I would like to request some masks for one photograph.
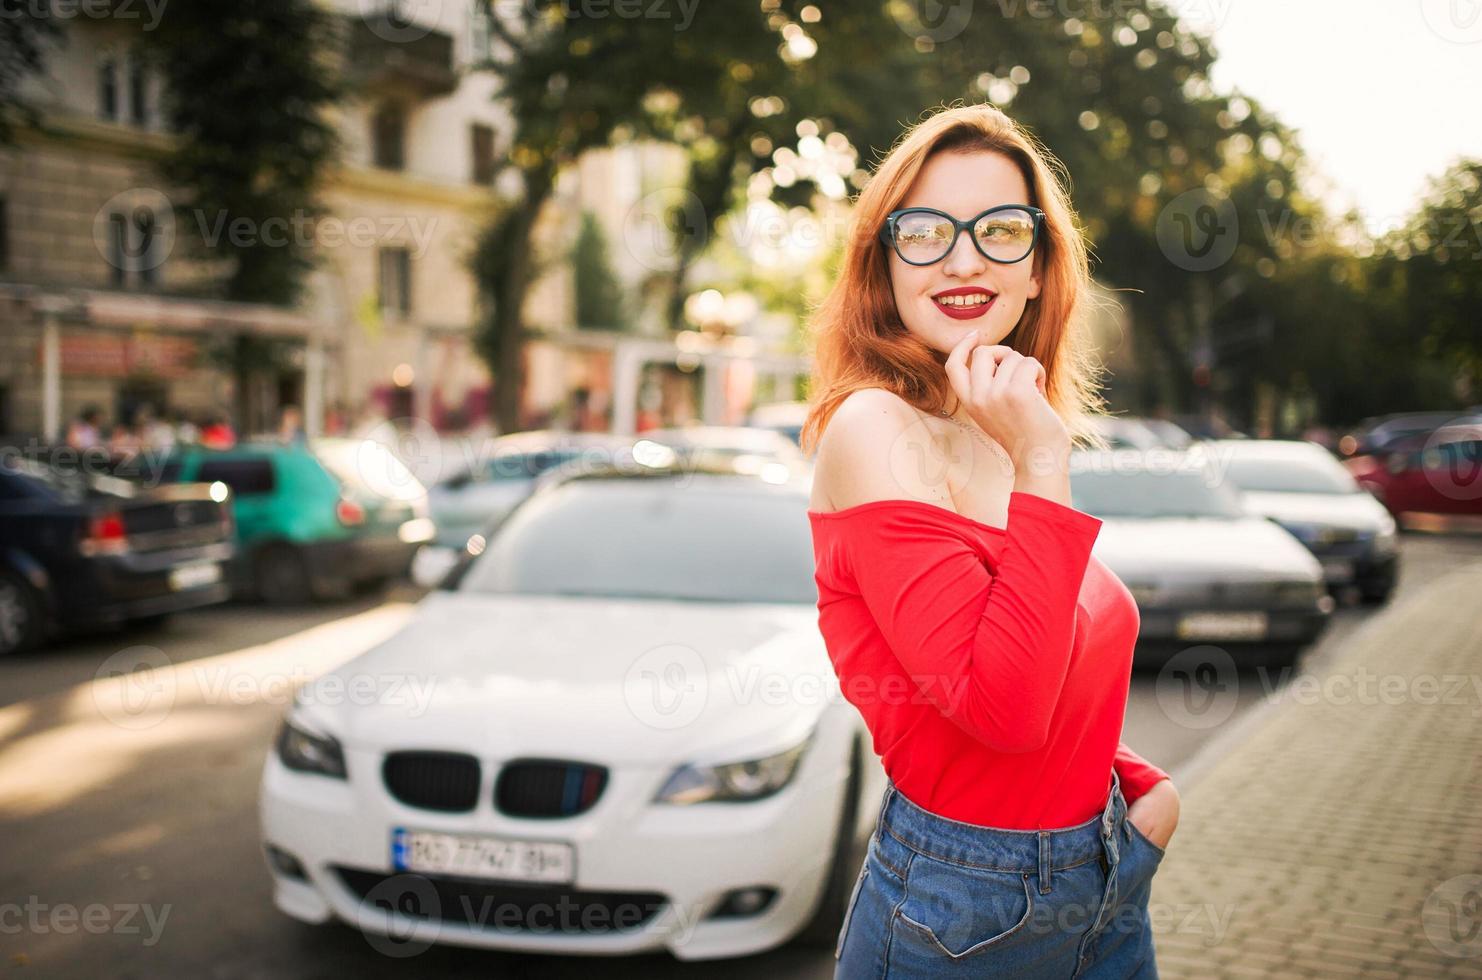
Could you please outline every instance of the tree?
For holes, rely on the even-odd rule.
[[[40,121],[37,110],[19,91],[24,80],[44,70],[46,48],[60,39],[60,31],[48,6],[20,3],[6,6],[0,14],[4,27],[0,32],[0,146],[13,145],[17,129],[33,127]]]
[[[252,4],[219,0],[196,0],[170,6],[155,30],[144,35],[165,82],[165,116],[177,139],[160,170],[181,196],[176,205],[184,226],[201,232],[205,245],[227,261],[229,270],[218,288],[225,299],[288,305],[296,301],[313,260],[308,236],[298,233],[324,211],[315,198],[319,181],[339,149],[335,131],[325,112],[344,92],[333,58],[343,47],[335,16],[309,0],[253,0]]]
[[[606,239],[595,216],[589,211],[583,213],[580,229],[572,251],[571,260],[575,289],[576,322],[580,327],[624,331],[629,326],[622,287],[611,269]]]

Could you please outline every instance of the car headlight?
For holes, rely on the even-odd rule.
[[[312,733],[294,724],[285,718],[280,728],[276,742],[276,749],[279,759],[287,768],[301,772],[315,773],[342,779],[347,778],[342,748],[339,742],[331,736]]]
[[[748,801],[761,799],[776,793],[790,781],[805,750],[812,740],[811,732],[809,738],[786,751],[761,759],[711,766],[684,765],[675,770],[655,797],[655,802],[686,804],[715,801]]]
[[[1379,554],[1391,554],[1397,550],[1397,529],[1394,519],[1386,514],[1387,522],[1381,526],[1376,533],[1374,541],[1374,551]]]
[[[1305,605],[1317,602],[1326,592],[1326,585],[1321,581],[1303,581],[1279,582],[1275,588],[1275,596],[1277,603],[1285,605]]]
[[[1323,535],[1324,525],[1312,523],[1289,521],[1280,521],[1280,525],[1305,544],[1310,546],[1319,543]]]

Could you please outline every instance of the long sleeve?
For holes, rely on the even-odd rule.
[[[1168,773],[1139,756],[1123,742],[1120,741],[1112,764],[1118,775],[1123,795],[1128,805],[1148,791],[1152,786],[1161,780],[1171,778]]]
[[[1042,748],[1067,673],[1075,632],[1078,596],[1102,520],[1039,495],[1016,491],[1010,497],[1004,543],[992,573],[964,535],[963,516],[920,501],[864,509],[841,537],[845,564],[885,640],[917,687],[947,718],[981,743],[1000,752],[1027,752]]]

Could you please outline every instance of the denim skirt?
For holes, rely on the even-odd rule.
[[[1127,807],[1116,772],[1102,814],[1080,825],[1052,830],[1001,829],[952,820],[927,811],[905,797],[889,779],[836,946],[835,980],[925,980],[939,978],[981,978],[1155,980],[1157,973],[1148,909],[1151,881],[1165,853],[1125,818]]]

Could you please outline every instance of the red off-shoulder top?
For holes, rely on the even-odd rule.
[[[1134,599],[1115,574],[1091,554],[1102,520],[1039,495],[1014,490],[1009,499],[1007,528],[993,526],[920,500],[877,500],[832,512],[810,511],[819,593],[819,627],[845,697],[861,711],[885,770],[905,797],[935,814],[963,822],[1008,829],[1054,829],[1081,824],[1101,813],[1115,768],[1129,804],[1168,775],[1127,748],[1121,737],[1139,615]]]

